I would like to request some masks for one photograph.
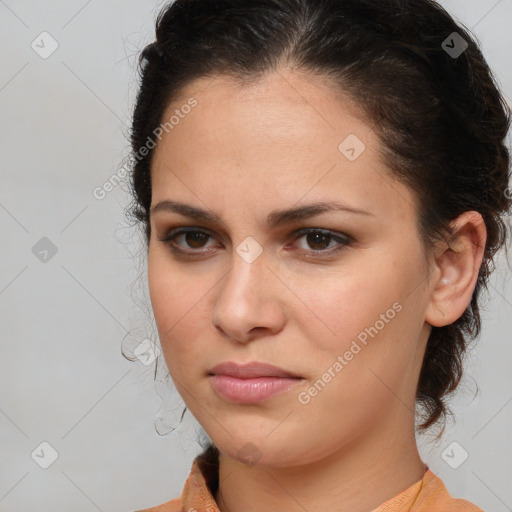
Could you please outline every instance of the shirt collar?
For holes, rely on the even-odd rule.
[[[194,459],[190,473],[185,483],[180,500],[182,509],[186,511],[193,510],[204,512],[220,512],[214,497],[217,493],[219,481],[218,470],[218,450],[212,444],[207,450]],[[402,512],[412,510],[416,510],[415,505],[426,498],[432,493],[446,494],[446,498],[450,498],[442,481],[425,465],[425,472],[423,478],[415,483],[405,490],[376,508],[371,512]]]

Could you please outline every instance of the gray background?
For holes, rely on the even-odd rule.
[[[156,505],[179,495],[193,458],[202,448],[195,442],[198,426],[187,412],[183,426],[163,438],[155,432],[156,418],[166,411],[153,382],[154,365],[123,359],[120,350],[122,338],[136,344],[146,338],[157,340],[146,309],[140,306],[147,297],[145,282],[136,281],[144,262],[138,259],[139,235],[123,215],[129,199],[126,185],[118,185],[100,201],[92,193],[118,171],[128,151],[126,135],[136,88],[135,54],[151,40],[154,18],[163,2],[124,0],[55,1],[0,0],[0,103],[1,177],[0,200],[0,306],[1,324],[0,399],[0,511],[127,511]],[[467,377],[453,406],[458,423],[447,428],[440,442],[432,444],[420,439],[423,458],[445,482],[451,493],[473,501],[489,512],[512,511],[512,372],[512,284],[503,252],[483,307],[483,333],[467,364]],[[512,96],[512,0],[446,0],[441,3],[477,35],[509,103]],[[181,412],[179,400],[171,393],[167,421],[174,422]],[[40,443],[47,441],[59,456],[46,470],[39,465],[50,462],[52,449]],[[59,47],[46,59],[39,54],[50,49],[54,39]],[[46,236],[57,250],[53,256],[48,243]],[[480,391],[475,398],[476,381]]]

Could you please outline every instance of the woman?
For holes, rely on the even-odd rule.
[[[195,460],[181,497],[145,511],[297,511],[301,510],[449,512],[482,510],[465,500],[451,497],[443,483],[421,460],[414,432],[441,425],[448,411],[445,398],[458,387],[466,344],[480,332],[478,296],[488,278],[493,256],[507,238],[503,218],[512,206],[507,190],[510,157],[504,143],[511,115],[475,42],[441,7],[431,0],[216,0],[179,0],[163,9],[156,24],[156,39],[141,54],[141,82],[132,125],[134,214],[146,230],[150,297],[165,361],[178,392],[213,443]]]

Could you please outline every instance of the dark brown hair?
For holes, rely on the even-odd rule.
[[[439,422],[449,413],[446,398],[458,385],[462,375],[462,362],[467,346],[480,333],[479,295],[493,269],[493,256],[506,242],[507,230],[502,217],[511,210],[511,199],[507,189],[510,174],[509,155],[505,142],[510,124],[510,111],[474,38],[437,3],[429,0],[177,0],[160,11],[156,24],[156,40],[144,48],[140,57],[140,85],[133,116],[131,142],[134,159],[131,185],[134,198],[131,214],[144,226],[147,243],[150,238],[149,212],[151,201],[150,167],[153,148],[143,157],[140,152],[163,120],[163,112],[183,88],[197,78],[225,74],[241,81],[252,80],[285,66],[321,77],[350,96],[360,108],[362,113],[376,128],[391,175],[411,188],[418,202],[418,228],[428,253],[436,241],[450,235],[449,223],[465,211],[475,210],[482,215],[488,232],[484,258],[470,304],[458,321],[443,327],[433,327],[427,346],[417,390],[417,404],[422,407],[421,431]]]

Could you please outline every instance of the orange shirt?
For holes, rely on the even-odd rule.
[[[485,512],[468,501],[451,497],[441,479],[434,474],[431,470],[427,469],[422,479],[394,497],[382,504],[371,512]],[[218,467],[211,463],[206,465],[200,461],[200,455],[193,462],[191,471],[186,481],[180,498],[174,499],[155,507],[137,511],[135,512],[220,512],[211,491],[217,484],[213,482],[218,481]]]

